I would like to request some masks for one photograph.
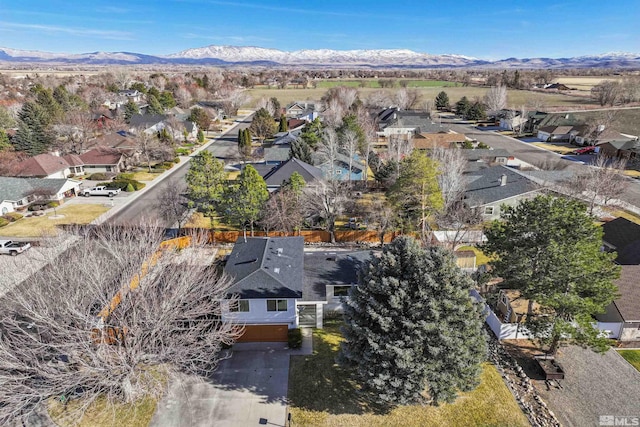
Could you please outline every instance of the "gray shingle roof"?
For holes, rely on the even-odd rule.
[[[371,255],[370,251],[359,251],[346,253],[319,252],[305,253],[304,274],[304,285],[302,299],[305,301],[326,301],[326,285],[348,285],[357,284],[358,280],[358,274],[360,267]]]
[[[280,186],[283,181],[289,180],[291,176],[294,172],[298,172],[302,176],[306,183],[310,183],[314,181],[322,180],[323,174],[321,169],[306,163],[296,158],[292,158],[271,171],[264,176],[267,186]]]
[[[130,119],[130,126],[135,127],[143,126],[150,127],[158,123],[162,122],[169,117],[165,115],[153,114],[140,115],[142,114],[133,114]]]
[[[616,280],[615,284],[617,285],[620,296],[614,302],[618,310],[622,316],[625,322],[640,322],[640,282],[637,280],[640,275],[640,265],[623,265],[620,278]]]
[[[290,151],[290,147],[287,143],[286,145],[280,145],[269,147],[264,148],[264,155],[265,161],[270,162],[286,162],[289,158]]]
[[[537,186],[531,180],[507,167],[501,165],[482,169],[470,173],[466,175],[468,181],[467,190],[465,193],[465,197],[471,207],[480,206],[524,194],[536,190]],[[506,185],[501,185],[501,175],[506,175],[507,179]]]
[[[469,161],[477,161],[484,158],[491,158],[493,159],[497,157],[510,157],[510,153],[504,149],[462,149],[460,152],[464,158],[465,158]]]
[[[612,246],[618,251],[622,251],[627,246],[636,241],[640,241],[640,225],[637,224],[625,218],[620,217],[606,223],[602,226],[604,234],[603,239],[605,242]]]
[[[0,201],[18,201],[38,190],[46,190],[52,195],[57,194],[67,181],[67,179],[53,179],[25,178],[0,177]]]
[[[225,266],[225,271],[233,280],[233,284],[227,291],[231,294],[237,293],[242,299],[271,298],[302,298],[304,258],[303,259],[304,241],[303,237],[286,237],[280,238],[254,237],[245,239],[240,237],[235,244],[232,252]]]

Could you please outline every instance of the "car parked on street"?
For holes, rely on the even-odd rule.
[[[573,151],[572,154],[580,155],[583,154],[591,154],[596,152],[596,147],[594,146],[589,146],[581,148],[580,148]]]

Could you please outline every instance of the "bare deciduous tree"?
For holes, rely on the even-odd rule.
[[[336,172],[335,167],[341,148],[340,141],[336,132],[330,128],[325,128],[322,133],[321,143],[317,150],[322,162],[327,164],[328,176],[330,180],[336,179]]]
[[[396,92],[395,97],[395,102],[399,110],[407,110],[411,109],[416,106],[419,102],[421,96],[417,89],[413,89],[402,87]]]
[[[447,232],[447,238],[448,248],[453,251],[461,242],[465,241],[469,230],[474,227],[479,225],[483,219],[478,209],[468,207],[466,203],[461,199],[449,204],[446,208],[439,212],[436,218],[439,227]]]
[[[176,225],[178,234],[179,234],[182,227],[187,220],[189,214],[188,201],[185,195],[187,192],[187,187],[185,182],[181,180],[168,179],[163,185],[155,204],[155,208],[160,216],[166,223],[167,228]]]
[[[63,141],[60,145],[61,151],[65,154],[69,153],[74,154],[82,154],[84,151],[84,145],[89,139],[93,137],[96,130],[96,126],[91,112],[77,108],[74,108],[66,113],[61,126],[58,127],[59,131],[58,134],[63,137]]]
[[[50,263],[1,299],[0,341],[0,423],[5,424],[49,403],[50,399],[79,395],[80,403],[64,414],[68,422],[77,422],[88,406],[99,398],[110,404],[117,402],[131,402],[142,397],[162,394],[168,381],[183,373],[207,375],[216,367],[223,343],[231,344],[241,331],[240,327],[221,319],[230,280],[220,276],[210,267],[211,259],[192,246],[179,252],[169,247],[158,249],[164,232],[159,228],[101,226],[77,238],[64,255],[51,259]]]
[[[351,176],[353,169],[354,156],[358,153],[359,143],[359,139],[358,135],[354,130],[348,129],[342,134],[340,148],[348,158],[348,167],[349,173],[348,182],[351,183]]]
[[[439,174],[437,178],[442,195],[443,201],[443,211],[448,210],[451,206],[462,198],[466,187],[464,173],[467,162],[459,149],[449,149],[437,148],[431,151],[430,156],[438,162]]]
[[[283,187],[271,196],[267,202],[263,211],[263,215],[260,221],[260,225],[267,231],[274,230],[290,233],[300,230],[304,220],[303,203],[303,196],[295,191],[285,187]]]
[[[506,86],[501,85],[497,85],[490,88],[487,92],[484,97],[484,103],[486,104],[487,108],[490,113],[495,113],[507,107],[507,90]]]
[[[330,233],[330,237],[331,243],[335,243],[335,224],[336,220],[342,213],[349,199],[348,195],[349,191],[346,185],[343,181],[331,180],[323,183],[305,188],[304,193],[304,209],[306,217],[308,218],[318,226]]]
[[[379,198],[374,200],[367,212],[367,220],[369,224],[373,226],[380,240],[380,245],[384,246],[384,239],[387,233],[391,231],[395,228],[397,221],[396,213],[392,206]]]
[[[598,102],[602,106],[608,105],[612,106],[616,104],[619,100],[622,94],[622,90],[620,82],[611,80],[605,80],[594,86],[591,90],[591,94],[592,98]]]

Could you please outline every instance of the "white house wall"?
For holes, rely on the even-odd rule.
[[[225,308],[223,312],[223,320],[232,320],[242,324],[256,324],[260,325],[277,324],[287,324],[290,329],[298,327],[298,319],[295,299],[287,299],[287,311],[275,311],[273,312],[267,311],[267,299],[248,299],[249,305],[249,312],[231,312]]]
[[[4,201],[0,202],[0,214],[5,215],[3,214],[9,213],[14,211],[14,207],[12,202],[8,201]]]

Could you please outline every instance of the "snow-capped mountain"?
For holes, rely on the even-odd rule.
[[[405,49],[347,50],[335,50],[325,49],[288,51],[257,47],[225,46],[212,45],[200,48],[190,49],[177,53],[164,56],[154,56],[128,52],[97,52],[77,54],[56,53],[0,48],[0,62],[21,63],[120,65],[163,64],[212,65],[231,66],[236,65],[330,67],[432,68],[584,68],[590,67],[623,68],[640,68],[640,54],[619,52],[615,52],[569,58],[509,58],[496,61],[488,61],[463,55],[447,54],[436,55],[417,52]]]

